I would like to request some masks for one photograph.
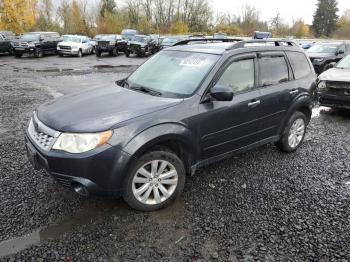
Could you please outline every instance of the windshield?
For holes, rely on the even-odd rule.
[[[330,53],[334,54],[339,46],[338,44],[316,44],[308,49],[308,52],[313,53]]]
[[[134,36],[132,40],[138,42],[142,42],[142,43],[146,42],[146,39],[148,38],[139,36]]]
[[[336,68],[350,69],[350,55],[347,56],[339,62],[336,66]]]
[[[99,40],[108,41],[114,41],[115,40],[115,36],[113,35],[106,35],[102,36]]]
[[[21,37],[22,40],[27,41],[35,41],[39,40],[40,36],[40,34],[29,33],[27,34],[23,34]]]
[[[171,51],[163,51],[152,57],[134,72],[128,79],[129,88],[138,87],[144,87],[161,93],[162,95],[172,97],[187,97],[193,94],[214,65],[218,60],[220,56],[208,54],[187,52]]]
[[[81,42],[81,38],[76,36],[64,36],[63,39],[63,41],[68,42],[74,42],[79,43]]]

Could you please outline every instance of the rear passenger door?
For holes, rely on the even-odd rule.
[[[287,111],[291,105],[294,97],[296,96],[298,92],[297,85],[291,80],[293,79],[292,72],[285,54],[284,52],[260,52],[258,56],[259,78],[258,83],[259,89],[261,93],[259,111],[260,109],[263,116],[263,118],[260,122],[260,127],[263,133],[263,138],[269,138],[277,135],[279,127]]]

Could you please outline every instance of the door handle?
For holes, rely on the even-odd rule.
[[[292,89],[289,93],[292,95],[296,94],[300,91],[297,89]]]
[[[260,105],[261,101],[260,103],[260,100],[256,100],[258,101],[255,101],[248,103],[249,108],[250,107],[254,107]]]

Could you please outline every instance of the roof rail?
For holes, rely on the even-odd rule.
[[[267,44],[265,45],[271,44],[275,46],[298,46],[293,40],[287,39],[251,39],[253,40],[249,40],[241,41],[232,45],[232,46],[228,48],[228,50],[247,47],[245,46],[247,45],[252,44]]]
[[[193,38],[195,39],[186,39],[179,42],[174,45],[174,46],[185,45],[186,45],[191,42],[197,42],[201,44],[204,43],[208,43],[227,42],[238,42],[243,40],[241,39],[236,39],[232,38],[220,39],[211,38],[207,39],[197,38],[199,39]]]

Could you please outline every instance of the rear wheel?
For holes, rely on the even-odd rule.
[[[276,145],[281,151],[289,153],[292,152],[296,151],[297,149],[301,144],[304,139],[306,132],[307,120],[305,115],[301,112],[297,111],[292,115],[287,124],[280,139],[276,144]]]
[[[154,211],[165,207],[172,203],[181,193],[184,186],[186,173],[183,163],[176,154],[166,151],[152,151],[154,152],[147,153],[134,161],[133,166],[125,179],[123,191],[123,198],[132,208],[143,211]]]

